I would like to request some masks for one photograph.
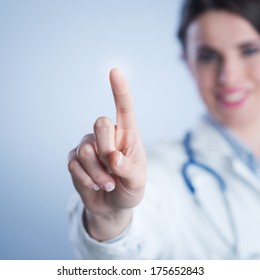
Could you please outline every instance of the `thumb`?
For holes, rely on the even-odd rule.
[[[124,156],[122,152],[116,150],[112,152],[111,152],[108,158],[109,165],[114,174],[115,175],[121,178],[124,183],[127,187],[138,189],[139,188],[143,188],[145,184],[145,168],[144,166],[140,166],[135,164],[125,156]]]

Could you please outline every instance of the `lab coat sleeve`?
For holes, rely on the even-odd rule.
[[[130,225],[118,236],[114,239],[108,241],[100,242],[90,237],[83,225],[82,214],[84,210],[83,204],[79,198],[73,198],[73,202],[72,200],[69,211],[70,229],[70,238],[72,242],[77,258],[82,259],[128,259],[138,257],[140,237],[139,239],[135,224],[135,220],[133,219]],[[127,245],[131,243],[131,246]]]
[[[147,208],[141,206],[135,209],[132,221],[126,229],[117,237],[111,240],[100,242],[90,237],[83,224],[82,215],[84,208],[83,204],[79,197],[72,199],[69,211],[70,233],[70,238],[77,258],[82,259],[151,259],[162,258],[160,241],[158,240],[160,235],[158,231],[158,224],[156,216],[152,214],[152,219],[147,219]],[[142,217],[146,215],[146,219]]]

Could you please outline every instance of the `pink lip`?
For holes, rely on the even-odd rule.
[[[225,88],[218,91],[218,95],[222,96],[221,95],[231,94],[235,92],[241,91],[245,91],[245,88],[239,87],[241,88]]]
[[[226,88],[222,89],[217,92],[217,99],[220,104],[224,107],[229,108],[237,108],[241,106],[245,103],[248,98],[248,93],[244,87],[239,87],[235,88]],[[241,91],[247,92],[246,93],[245,97],[238,101],[229,102],[224,99],[224,96],[230,94]]]

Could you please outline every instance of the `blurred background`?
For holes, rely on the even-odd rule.
[[[108,78],[109,69],[115,66],[120,67],[126,75],[135,101],[135,111],[144,142],[150,147],[160,141],[180,138],[184,130],[193,125],[194,121],[202,112],[202,106],[195,87],[181,58],[181,50],[175,34],[180,13],[180,0],[134,0],[130,1],[110,0],[82,0],[8,1],[0,1],[0,92],[1,96],[0,109],[0,155],[0,259],[71,259],[75,257],[69,241],[68,232],[67,206],[69,198],[74,191],[67,168],[67,153],[76,146],[84,134],[91,132],[94,121],[99,116],[105,115],[115,120],[115,111]]]

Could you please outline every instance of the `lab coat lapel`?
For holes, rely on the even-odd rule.
[[[193,146],[196,153],[201,160],[208,162],[212,162],[213,167],[214,166],[222,163],[230,167],[230,172],[234,173],[250,185],[251,185],[259,191],[260,191],[260,181],[249,169],[237,156],[235,152],[230,145],[216,129],[210,124],[206,120],[202,119],[195,128],[193,132]],[[226,169],[225,173],[229,171]]]
[[[232,158],[231,162],[231,166],[233,170],[239,177],[243,179],[248,183],[257,189],[257,191],[260,191],[260,181],[245,165],[241,160],[234,158]]]

